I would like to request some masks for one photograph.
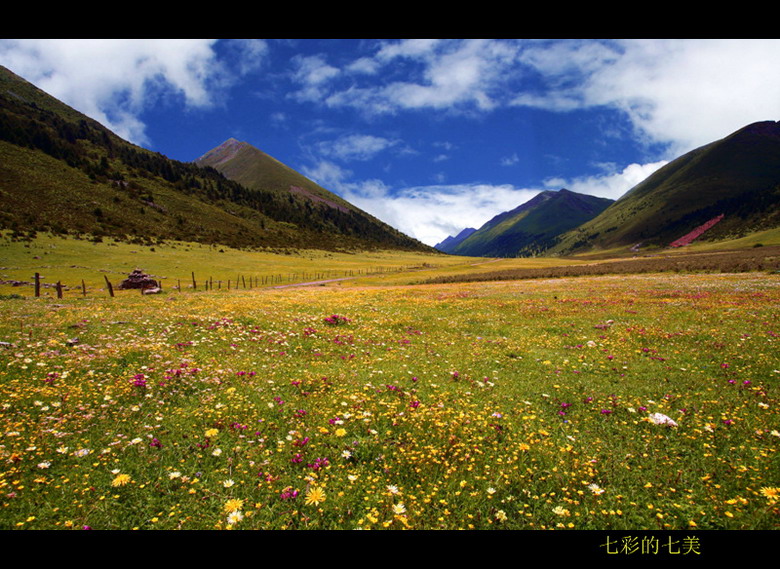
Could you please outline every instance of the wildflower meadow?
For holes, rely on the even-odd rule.
[[[778,383],[780,376],[780,280],[776,274],[755,272],[728,274],[654,274],[580,277],[480,283],[379,286],[338,285],[281,289],[267,288],[130,294],[31,298],[7,294],[0,302],[0,529],[509,529],[646,530],[777,529],[780,510],[780,423]]]

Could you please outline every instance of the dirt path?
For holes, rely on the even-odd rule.
[[[356,277],[344,277],[342,278],[331,279],[299,283],[295,283],[284,285],[278,285],[270,288],[279,289],[297,287],[314,286],[321,285],[333,282],[348,280],[354,279]]]

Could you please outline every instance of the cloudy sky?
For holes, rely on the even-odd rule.
[[[615,199],[671,159],[758,120],[780,120],[780,40],[652,39],[601,40],[445,39],[372,40],[368,39],[170,40],[74,40],[0,39],[0,63],[54,96],[99,121],[128,140],[181,161],[192,161],[230,137],[252,144],[390,224],[430,245],[466,227],[479,227],[497,213],[514,208],[544,190],[561,188]]]

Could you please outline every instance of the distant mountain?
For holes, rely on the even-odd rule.
[[[510,211],[497,215],[453,248],[451,253],[469,256],[514,257],[530,256],[543,253],[550,247],[554,245],[559,235],[593,218],[609,206],[613,200],[576,193],[565,189],[555,191],[544,191],[525,203]]]
[[[446,253],[451,253],[456,246],[473,233],[477,231],[475,228],[466,228],[461,231],[455,236],[449,236],[433,247],[436,249]]]
[[[107,237],[147,244],[165,240],[179,240],[239,247],[337,249],[349,250],[380,249],[434,250],[358,209],[284,165],[247,145],[232,140],[204,156],[199,164],[179,162],[124,141],[102,125],[57,100],[0,65],[0,201],[0,229],[9,229],[22,236],[42,231],[101,239]]]
[[[751,232],[780,227],[780,122],[765,121],[749,125],[724,138],[689,152],[671,162],[634,187],[598,216],[564,235],[552,251],[558,255],[609,249],[663,247],[689,242],[693,238],[715,241],[741,237]]]

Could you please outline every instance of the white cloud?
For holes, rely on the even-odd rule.
[[[474,184],[424,186],[403,188],[399,190],[388,187],[383,181],[373,179],[355,182],[351,180],[352,173],[328,161],[321,161],[316,167],[306,169],[302,172],[311,179],[341,196],[358,207],[405,233],[429,245],[434,245],[450,235],[454,235],[467,227],[478,228],[499,213],[512,209],[527,201],[539,193],[539,189],[521,189],[506,185]]]
[[[212,104],[210,86],[220,80],[220,72],[212,48],[215,40],[91,39],[21,39],[17,40],[0,40],[0,63],[24,77],[45,91],[104,124],[121,136],[137,143],[146,142],[144,126],[137,117],[144,107],[159,97],[173,95],[182,98],[186,105],[204,106]]]
[[[515,208],[538,194],[539,190],[520,189],[507,185],[496,186],[485,184],[466,184],[451,186],[427,186],[407,188],[389,194],[381,185],[369,184],[369,191],[362,185],[344,189],[344,197],[359,207],[407,234],[429,245],[434,245],[451,235],[455,235],[467,227],[479,228],[497,214]],[[385,190],[384,196],[380,190]]]
[[[342,90],[335,84],[330,85],[326,95],[324,82],[317,82],[317,98],[307,97],[309,101],[320,100],[333,107],[351,107],[367,114],[391,114],[406,109],[467,110],[485,111],[494,108],[503,97],[500,87],[511,73],[516,51],[514,44],[496,40],[445,40],[412,39],[383,43],[372,57],[361,57],[345,69],[371,75],[372,83],[352,84]],[[311,61],[323,69],[333,69],[321,57]],[[337,78],[337,74],[332,71],[325,76],[328,80]],[[404,69],[404,76],[397,78],[397,69]]]
[[[293,80],[300,85],[299,89],[290,95],[295,99],[302,102],[319,102],[324,98],[329,89],[329,82],[341,74],[340,70],[328,64],[323,56],[319,55],[312,56],[299,56],[294,58],[293,62],[295,69],[293,76]]]
[[[777,72],[777,63],[780,59],[780,40],[712,40],[629,40],[614,42],[590,42],[579,40],[529,44],[521,60],[541,75],[543,88],[535,91],[517,93],[512,103],[560,111],[586,108],[609,107],[624,111],[638,134],[650,142],[669,144],[669,158],[725,136],[752,122],[780,119],[780,76]]]
[[[655,163],[643,164],[633,163],[618,171],[613,167],[603,174],[576,178],[568,180],[558,178],[545,181],[545,186],[554,189],[566,188],[574,192],[613,199],[617,199],[667,163],[667,161],[660,161]]]
[[[399,140],[392,140],[382,137],[371,135],[357,134],[343,136],[333,141],[322,142],[317,145],[320,152],[323,156],[331,157],[346,161],[353,160],[369,160],[378,154],[390,148],[399,144]]]

